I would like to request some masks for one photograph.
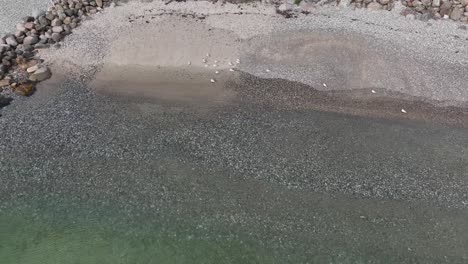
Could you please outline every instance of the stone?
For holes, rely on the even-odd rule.
[[[4,79],[0,81],[0,87],[2,87],[10,85],[10,80],[6,79]]]
[[[34,49],[32,45],[24,45],[23,48],[25,52],[29,52],[34,50],[32,49]]]
[[[442,15],[441,16],[449,15],[450,10],[452,6],[452,2],[450,1],[445,1],[447,2],[443,2],[443,3],[440,7],[440,12],[438,12]]]
[[[6,58],[3,58],[1,63],[5,66],[7,66],[7,67],[11,66],[11,62],[10,59]]]
[[[440,0],[433,0],[432,2],[432,6],[437,7],[441,6],[440,5]]]
[[[416,11],[421,12],[423,12],[426,8],[421,1],[415,1],[414,0],[413,5]]]
[[[74,22],[73,21],[70,25],[70,28],[73,29],[77,27],[77,24]]]
[[[67,16],[71,17],[75,15],[77,11],[75,10],[77,9],[68,9],[64,11]]]
[[[37,18],[46,14],[46,12],[44,11],[34,10],[32,14],[35,18]]]
[[[49,45],[44,43],[40,43],[40,41],[38,44],[34,45],[34,48],[37,49],[42,49],[49,48]]]
[[[58,14],[58,18],[63,21],[63,19],[64,19],[68,16],[64,13],[66,12],[59,12]]]
[[[23,43],[23,41],[25,37],[26,36],[19,36],[21,37],[16,37],[17,44],[18,43],[20,43],[18,44]]]
[[[62,25],[62,21],[60,19],[56,18],[55,19],[51,21],[51,26],[53,27],[60,26]]]
[[[429,21],[429,19],[433,18],[432,14],[429,12],[425,12],[427,13],[423,13],[420,17],[419,19],[422,21]]]
[[[464,12],[463,15],[467,17],[468,17],[468,12]]]
[[[461,0],[461,5],[464,6],[468,6],[468,0]]]
[[[57,33],[59,33],[63,31],[63,27],[61,26],[55,26],[52,28],[52,32]]]
[[[376,10],[381,10],[382,8],[381,4],[380,4],[376,2],[371,2],[373,3],[369,3],[367,6],[368,9],[371,10],[375,11]]]
[[[450,17],[451,19],[456,21],[460,19],[463,13],[462,9],[459,7],[454,7],[450,15]]]
[[[103,7],[103,1],[101,0],[97,0],[95,1],[97,6],[99,7]]]
[[[340,0],[339,4],[338,5],[339,7],[343,7],[343,8],[347,7],[351,4],[351,0]]]
[[[0,53],[2,53],[8,50],[9,46],[10,45],[4,44],[0,44]]]
[[[64,25],[63,28],[65,32],[65,33],[70,34],[71,33],[71,29],[70,25]]]
[[[426,7],[430,7],[432,4],[432,0],[421,0],[421,3]]]
[[[63,24],[67,25],[71,24],[72,20],[72,18],[71,17],[67,17],[63,20]]]
[[[278,8],[278,10],[283,12],[289,10],[290,10],[290,9],[286,3],[281,4]]]
[[[18,24],[17,23],[16,28],[18,31],[22,31],[22,32],[26,30],[26,29],[23,24]]]
[[[5,51],[5,56],[14,57],[15,57],[15,55],[14,51],[10,50],[6,52]]]
[[[28,22],[34,22],[35,18],[31,16],[27,16],[22,18],[23,22],[27,23]]]
[[[17,55],[21,55],[25,52],[20,48],[17,48],[19,47],[18,45],[16,49],[15,52]]]
[[[54,20],[55,19],[55,15],[51,12],[50,11],[46,12],[46,13],[45,17],[50,21]]]
[[[19,44],[18,43],[15,38],[14,36],[10,36],[5,39],[6,44],[10,45],[11,46],[15,47]]]
[[[379,0],[380,4],[385,5],[386,5],[391,1],[389,0]]]
[[[59,42],[62,37],[61,36],[59,33],[52,33],[51,37],[53,41],[54,40],[55,42]]]
[[[467,30],[467,26],[466,25],[462,25],[458,27],[458,29]]]
[[[37,65],[34,65],[26,69],[28,70],[25,70],[29,73],[33,73],[37,71],[39,69],[40,65],[39,64],[35,64]]]
[[[50,71],[47,67],[43,66],[38,68],[34,73],[29,76],[29,80],[34,81],[42,81],[47,79],[51,77],[51,75],[52,75]]]
[[[24,27],[29,30],[32,30],[34,27],[34,23],[32,22],[28,22],[24,24]]]
[[[31,51],[25,51],[22,55],[23,57],[28,58],[34,57],[35,54]]]
[[[36,24],[35,27],[35,29],[39,32],[43,31],[45,29],[46,25],[38,24]]]
[[[16,31],[14,35],[16,37],[20,37],[24,35],[25,34],[21,31]]]
[[[29,83],[24,83],[19,85],[14,89],[17,94],[24,96],[28,96],[32,94],[34,90],[34,85],[35,84],[27,82]]]
[[[39,40],[40,39],[36,36],[30,36],[26,37],[23,41],[23,44],[28,45],[32,45],[36,44]]]

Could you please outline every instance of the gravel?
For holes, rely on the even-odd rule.
[[[20,22],[22,17],[31,16],[33,12],[37,12],[40,10],[46,10],[51,1],[47,0],[20,0],[16,1],[6,0],[0,0],[0,33],[4,33],[11,32],[14,28],[17,23]]]

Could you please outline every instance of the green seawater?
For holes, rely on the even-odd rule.
[[[0,218],[0,263],[36,264],[53,263],[88,264],[167,263],[276,263],[274,253],[251,241],[247,238],[242,238],[242,234],[230,234],[226,232],[213,233],[212,230],[217,228],[192,225],[186,221],[179,223],[175,220],[172,224],[168,224],[169,220],[151,219],[114,215],[104,211],[92,214],[76,211],[71,215],[56,209],[49,211],[28,208],[29,212],[25,210],[19,210],[3,212]]]

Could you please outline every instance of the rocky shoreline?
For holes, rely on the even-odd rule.
[[[340,7],[359,8],[366,8],[370,10],[385,10],[390,11],[395,9],[403,15],[410,19],[416,19],[426,21],[430,19],[448,19],[464,23],[468,23],[468,0],[401,0],[329,0],[323,0],[319,1],[315,0],[307,0],[305,1],[300,1],[299,6],[302,12],[307,12],[312,6],[316,5],[333,4]],[[280,6],[278,10],[282,13],[295,10],[295,1],[290,0]]]
[[[50,78],[52,74],[50,70],[38,56],[39,50],[53,46],[56,48],[61,48],[59,42],[66,36],[72,33],[73,29],[89,16],[100,12],[103,8],[116,5],[110,0],[97,0],[93,1],[81,0],[59,0],[52,3],[48,10],[40,12],[31,16],[24,17],[21,22],[16,27],[16,33],[8,34],[0,38],[0,97],[8,97],[14,93],[24,96],[27,96],[33,93],[36,83]],[[2,100],[0,107],[8,103],[11,100]]]
[[[60,48],[60,42],[85,20],[90,16],[100,12],[105,8],[116,6],[116,0],[57,0],[49,7],[47,11],[39,12],[31,16],[24,17],[22,22],[16,26],[16,32],[0,37],[0,97],[6,100],[0,100],[0,108],[8,103],[13,94],[28,96],[34,92],[36,84],[51,77],[51,72],[44,61],[39,56],[39,50],[51,47]],[[397,10],[408,17],[424,20],[449,18],[461,22],[460,28],[465,27],[464,22],[468,21],[468,0],[429,0],[424,2],[403,0],[402,2],[389,0],[343,0],[339,1],[303,1],[297,4],[279,2],[269,3],[275,5],[278,13],[287,17],[296,17],[301,13],[307,14],[307,9],[312,6],[327,5],[336,5],[340,7],[356,8],[365,7],[375,10]]]

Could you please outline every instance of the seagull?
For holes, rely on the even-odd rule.
[[[236,62],[238,65],[240,63],[240,59],[237,59]]]
[[[208,53],[207,52],[206,57],[210,57],[210,53]]]
[[[217,64],[213,64],[213,67],[217,67]]]
[[[206,65],[205,63],[205,67],[208,67],[207,63]]]
[[[322,84],[324,85],[322,86],[327,87],[327,84],[325,83]]]
[[[217,59],[216,61],[215,59],[214,63],[218,63]]]
[[[234,72],[235,70],[231,68],[230,67],[229,71]]]
[[[269,69],[264,70],[267,72],[271,72],[271,70]]]
[[[228,64],[231,66],[234,64],[230,61]]]
[[[374,95],[376,92],[375,90],[371,90],[371,91]]]
[[[187,65],[191,65],[191,61],[188,61]]]
[[[219,74],[219,71],[215,71],[215,74]]]
[[[209,80],[212,82],[210,83],[215,83],[215,80],[213,79]]]
[[[202,63],[204,63],[208,62],[207,61],[204,57],[202,61],[204,62]]]
[[[406,114],[408,112],[404,109],[401,109],[401,112]]]

